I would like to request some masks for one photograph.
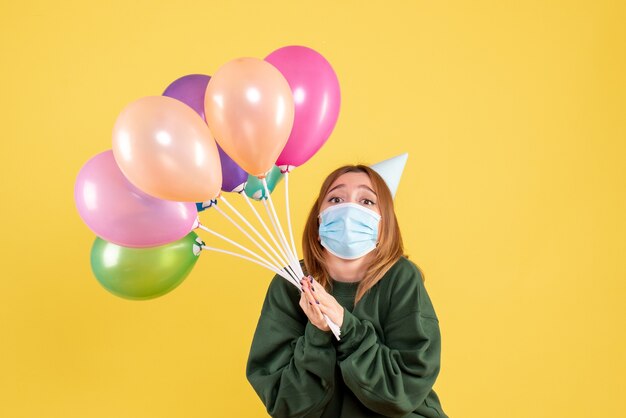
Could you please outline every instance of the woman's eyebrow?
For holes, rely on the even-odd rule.
[[[340,184],[330,189],[327,193],[327,195],[334,191],[335,190],[340,188],[344,188],[347,186],[344,184]],[[378,195],[371,189],[371,188],[364,184],[357,186],[357,188],[360,188],[368,190],[376,196]]]
[[[363,188],[368,190],[376,196],[378,195],[369,187],[365,185],[361,185],[357,187],[359,188]]]
[[[340,184],[336,186],[331,189],[327,192],[327,195],[331,193],[333,191],[339,188],[345,187],[347,185],[343,184]]]

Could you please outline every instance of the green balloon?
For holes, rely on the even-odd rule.
[[[266,199],[265,190],[262,181],[258,177],[249,175],[244,190],[247,196],[256,200]],[[269,172],[266,178],[268,188],[271,194],[277,185],[283,177],[279,167],[274,166]]]
[[[170,292],[180,284],[192,270],[198,258],[200,247],[198,235],[191,232],[180,240],[157,247],[137,248],[124,247],[106,241],[98,237],[93,244],[91,251],[91,265],[93,273],[102,286],[114,295],[131,300],[143,300],[156,298]]]

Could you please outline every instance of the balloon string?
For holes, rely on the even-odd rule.
[[[225,253],[251,261],[272,271],[289,281],[301,291],[302,291],[297,275],[304,277],[302,269],[294,254],[291,253],[271,199],[266,180],[263,178],[263,182],[267,198],[262,200],[277,235],[283,244],[284,250],[279,245],[267,226],[249,200],[247,196],[243,193],[245,199],[275,244],[281,251],[286,258],[291,260],[291,263],[284,267],[287,274],[284,273],[257,254],[216,232],[209,229],[203,225],[199,224],[200,228],[232,244],[258,258],[261,262],[250,258],[243,255],[227,251],[204,246],[203,248]],[[323,316],[331,331],[337,340],[340,340],[340,329],[325,313]],[[257,243],[246,232],[241,229],[253,242]],[[229,218],[222,210],[218,211]],[[269,199],[270,206],[266,203]],[[269,212],[271,206],[272,213]],[[234,224],[238,224],[231,219]],[[232,206],[227,203],[227,206]]]
[[[263,241],[272,251],[280,261],[280,265],[294,278],[298,288],[300,288],[298,275],[286,260],[285,262],[286,256],[276,241],[274,237],[254,206],[251,203],[247,195],[243,192],[241,192],[247,203],[263,226],[265,230],[272,240],[275,246],[280,250],[284,257],[280,257],[275,250],[273,246],[269,245],[267,242],[254,226],[251,225],[248,221],[233,205],[229,203],[223,195],[220,197],[224,203],[234,211]]]
[[[284,173],[285,181],[285,189],[286,207],[287,221],[291,242],[293,254],[297,257],[297,253],[294,239],[290,213],[289,190],[289,173],[288,171]]]
[[[262,262],[268,265],[272,265],[271,263],[259,255],[238,243],[212,230],[208,228],[201,224],[197,227],[213,235],[226,241],[240,249],[255,257]],[[277,269],[279,267],[272,266]]]
[[[265,248],[246,231],[233,219],[220,208],[219,205],[215,205],[215,209],[228,220],[240,231],[258,247],[272,262],[277,268],[281,263],[277,261],[269,253]],[[225,203],[228,202],[222,197],[219,198]],[[246,222],[254,231],[254,228],[246,221]],[[227,204],[231,209],[235,210],[231,206]],[[241,216],[236,210],[234,211]]]
[[[277,241],[273,234],[270,230],[266,223],[261,216],[248,197],[245,193],[241,193],[247,203],[259,221],[262,225],[267,234],[271,239],[275,246],[282,253],[283,259],[285,265],[289,265],[292,270],[291,263],[288,261],[289,259],[282,247]],[[270,218],[271,221],[271,215]]]
[[[242,215],[233,205],[229,203],[227,199],[221,194],[220,198],[249,228],[250,228],[265,245],[266,247],[270,249],[279,261],[279,262],[275,264],[281,264],[284,266],[288,265],[287,261],[279,255],[276,251],[267,241],[253,225],[249,222],[247,218]],[[267,257],[273,258],[269,254],[265,253],[269,256]]]
[[[268,187],[267,183],[266,178],[263,178],[262,181],[265,191],[266,199],[264,202],[268,201],[275,221],[276,222],[275,227],[278,226],[277,233],[283,245],[287,254],[290,258],[293,264],[299,266],[299,262],[296,257],[296,254],[292,254],[288,244],[281,224],[278,218]]]
[[[287,208],[287,213],[290,235],[291,233],[291,238],[293,253],[291,253],[293,263],[301,277],[305,277],[300,265],[295,248],[291,224],[288,197],[288,173],[285,173],[285,184]],[[266,195],[276,222],[280,231],[280,237],[287,252],[290,252],[286,238],[281,225],[278,219],[267,185],[266,179],[264,177],[263,182]],[[325,314],[322,315],[337,340],[340,340],[340,328]],[[275,229],[276,225],[274,225]],[[269,209],[268,214],[269,216]]]
[[[340,339],[340,329],[328,316],[324,314],[324,318],[330,329],[338,341]],[[266,200],[263,200],[263,202],[269,217],[275,230],[277,230],[277,227],[275,221],[272,217],[268,206]],[[292,263],[292,271],[293,269],[293,264],[295,264],[296,268],[299,272],[300,277],[304,277],[304,274],[300,265],[298,261],[297,263]],[[284,243],[286,251],[289,251],[284,234],[282,234],[282,242]],[[275,219],[276,217],[276,222],[278,222],[277,216],[274,210]],[[268,192],[266,187],[266,193]]]
[[[341,335],[340,327],[336,324],[325,314],[323,314],[323,316],[332,333],[339,342],[340,338],[340,333]]]
[[[249,253],[261,260],[261,262],[247,256],[230,251],[204,245],[200,247],[204,249],[231,255],[237,257],[250,261],[267,269],[277,274],[291,283],[302,292],[302,289],[298,279],[293,271],[289,272],[285,266],[284,269],[286,273],[280,270],[258,255],[250,250],[222,235],[208,228],[201,224],[198,224],[199,228],[216,236]],[[337,339],[339,341],[340,330],[338,326],[326,315],[324,313],[324,317],[331,330]]]
[[[292,277],[296,278],[296,280],[299,284],[298,276],[289,263],[285,260],[286,256],[282,257],[277,253],[273,246],[270,245],[254,226],[250,224],[246,217],[241,214],[233,205],[228,202],[226,198],[222,195],[220,198],[248,227],[253,231],[274,254],[279,260],[277,263],[257,242],[257,246],[263,250],[266,255],[274,260],[275,264],[283,266]],[[265,229],[273,240],[276,246],[278,245],[273,237],[253,206],[251,205],[247,195],[243,194],[247,201],[263,225]],[[253,239],[246,234],[251,240]],[[241,231],[245,233],[240,227]]]
[[[283,277],[287,276],[282,272],[273,266],[264,263],[247,256],[227,250],[221,249],[215,247],[211,247],[204,245],[200,246],[204,250],[208,250],[226,254],[232,255],[246,260],[254,263],[272,271],[277,274],[281,275]]]
[[[297,278],[291,273],[282,271],[266,262],[256,260],[247,256],[219,248],[211,247],[202,244],[202,249],[230,255],[249,261],[267,269],[275,273],[295,286],[298,290],[303,291]],[[338,341],[341,331],[337,325],[324,313],[324,318],[330,329],[337,339]],[[221,238],[242,249],[251,253],[252,252],[216,232],[212,231],[203,225],[199,225],[198,227]],[[286,266],[284,269],[287,270]]]
[[[296,277],[294,277],[291,273],[282,271],[272,266],[256,260],[247,256],[230,251],[218,248],[203,245],[200,247],[204,250],[208,250],[216,252],[230,255],[252,262],[265,268],[275,273],[289,282],[295,286],[301,291],[303,291]],[[338,326],[326,315],[324,313],[324,317],[331,330],[337,339],[339,341],[340,330]]]
[[[280,224],[276,215],[274,211],[274,215],[273,217],[268,204],[269,198],[263,200],[263,204],[266,210],[268,216],[277,235],[286,254],[289,261],[290,265],[294,271],[300,275],[300,277],[304,277],[303,273],[298,262],[293,259],[296,258],[292,255],[283,233],[281,234],[281,230],[279,230]]]
[[[293,276],[287,274],[283,271],[281,271],[272,266],[266,264],[241,254],[226,250],[208,246],[204,245],[200,247],[203,249],[231,255],[237,257],[241,258],[254,263],[263,267],[275,273],[288,281],[293,284],[301,290],[299,283],[295,284]]]

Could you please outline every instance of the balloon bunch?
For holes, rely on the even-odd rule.
[[[274,51],[263,60],[255,58],[239,58],[222,65],[213,76],[195,74],[182,77],[170,84],[161,96],[143,97],[127,105],[118,117],[113,130],[112,148],[93,157],[80,170],[75,186],[75,200],[81,218],[97,236],[91,251],[91,267],[98,281],[113,294],[130,299],[149,299],[163,295],[178,286],[192,270],[202,249],[226,253],[258,264],[280,275],[301,290],[299,280],[304,276],[297,255],[290,218],[288,184],[289,173],[310,159],[328,139],[336,123],[340,105],[340,92],[337,77],[327,60],[315,50],[301,46],[287,46]],[[213,207],[256,245],[264,253],[264,257],[200,223],[198,212]],[[276,212],[270,193],[283,177],[285,181],[286,212],[290,243]],[[262,226],[271,243],[225,198],[226,192],[241,195]],[[198,228],[239,248],[244,254],[207,246],[196,233]],[[251,199],[262,203],[272,228],[263,219]],[[222,209],[222,204],[232,211],[248,230]],[[339,339],[339,328],[327,318],[332,331]]]

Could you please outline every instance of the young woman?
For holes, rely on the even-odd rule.
[[[251,347],[247,367],[247,378],[273,417],[322,417],[345,418],[370,417],[447,417],[433,388],[440,369],[440,333],[437,316],[425,288],[420,270],[404,256],[401,235],[394,211],[391,192],[382,178],[368,166],[343,166],[330,174],[324,182],[306,223],[303,240],[304,264],[307,277],[302,279],[303,293],[279,276],[275,276],[268,289]],[[340,341],[336,340],[324,319],[324,313],[341,328]]]

